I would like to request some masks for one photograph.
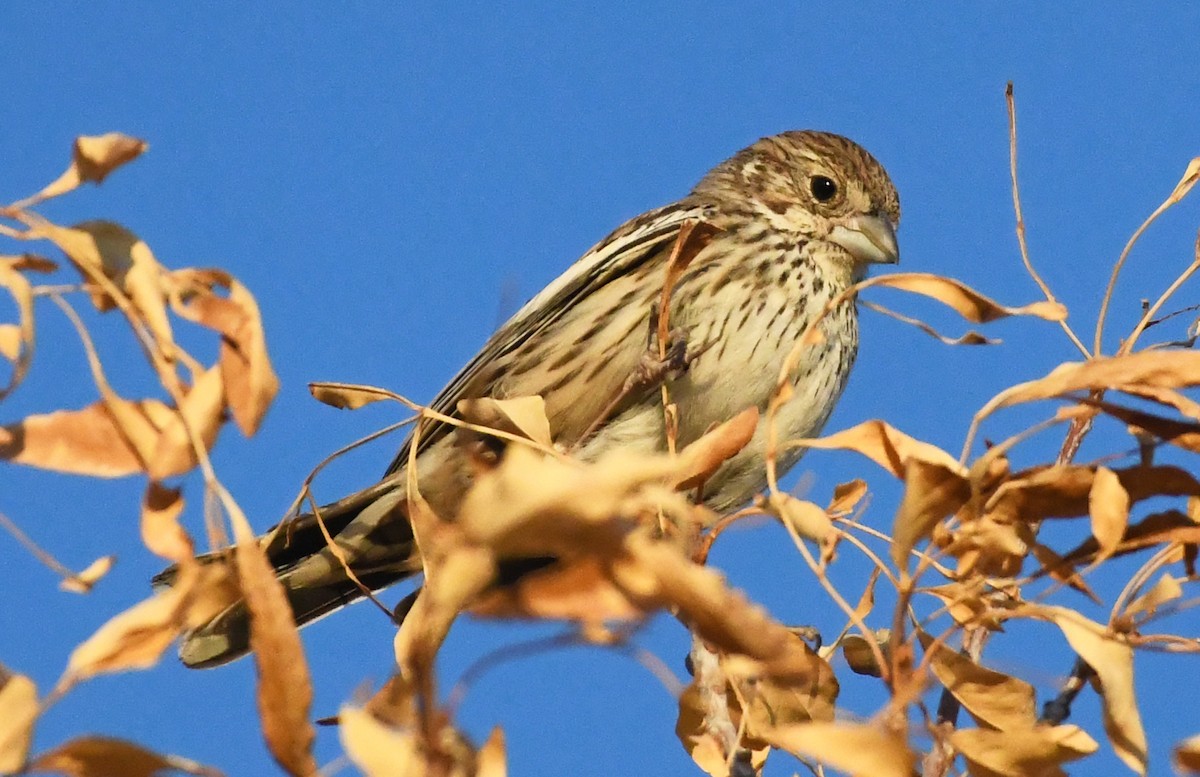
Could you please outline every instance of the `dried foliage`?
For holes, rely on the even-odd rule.
[[[1106,744],[1134,773],[1145,774],[1150,755],[1134,688],[1134,655],[1141,650],[1197,653],[1198,638],[1146,630],[1197,602],[1186,597],[1200,540],[1200,480],[1187,468],[1153,461],[1161,445],[1200,453],[1200,405],[1186,393],[1200,385],[1200,355],[1178,345],[1141,347],[1141,338],[1185,279],[1200,267],[1200,250],[1110,355],[1103,352],[1103,326],[1115,282],[1137,237],[1165,210],[1184,198],[1200,176],[1200,158],[1135,235],[1115,264],[1090,350],[1027,255],[1016,175],[1016,135],[1010,90],[1013,189],[1023,261],[1045,299],[1007,307],[953,279],[904,272],[864,281],[848,294],[885,286],[941,303],[974,325],[1021,315],[1059,327],[1084,359],[997,392],[974,417],[959,457],[879,419],[810,440],[773,439],[768,464],[770,491],[751,507],[727,516],[713,514],[693,498],[706,479],[788,401],[791,364],[819,338],[817,321],[781,370],[778,391],[766,414],[746,411],[669,456],[614,455],[589,465],[556,448],[541,398],[480,398],[461,405],[458,418],[448,419],[381,389],[314,383],[315,398],[343,409],[397,399],[422,421],[435,419],[496,438],[501,454],[479,461],[474,485],[456,516],[435,515],[409,467],[408,506],[426,578],[395,636],[396,675],[368,701],[344,706],[337,720],[346,757],[367,775],[505,775],[502,730],[477,748],[457,729],[434,670],[438,653],[458,616],[552,619],[574,624],[574,640],[624,648],[648,618],[665,612],[691,630],[690,683],[682,684],[659,662],[645,661],[680,696],[676,735],[702,771],[715,776],[757,773],[773,749],[848,774],[938,777],[956,772],[956,759],[975,775],[1055,774],[1101,747],[1088,732],[1063,722],[1071,700],[1089,682],[1101,701]],[[244,595],[250,612],[264,739],[287,774],[315,774],[308,670],[286,601],[242,512],[214,474],[207,455],[226,420],[253,435],[276,391],[256,303],[248,290],[220,269],[165,269],[135,235],[113,222],[52,225],[33,208],[86,182],[98,182],[146,150],[143,142],[116,134],[78,140],[68,172],[35,196],[0,209],[0,233],[14,240],[56,246],[79,281],[49,285],[60,264],[32,252],[0,257],[0,282],[14,298],[18,321],[0,325],[0,352],[12,368],[0,398],[21,385],[34,351],[36,300],[49,297],[79,330],[99,399],[87,408],[50,410],[3,427],[0,450],[9,462],[105,478],[140,473],[148,479],[140,519],[145,547],[178,567],[173,586],[117,615],[74,651],[54,692],[41,700],[31,679],[0,668],[0,772],[153,774],[164,768],[211,775],[209,768],[102,736],[78,739],[30,756],[32,726],[55,698],[92,675],[151,667],[182,632]],[[818,586],[845,612],[845,627],[816,648],[812,632],[782,624],[707,565],[708,552],[728,526],[750,515],[769,516],[785,527]],[[904,489],[894,509],[867,499],[874,471],[838,487],[827,507],[779,490],[773,457],[796,447],[852,451],[878,466]],[[1039,714],[1037,687],[988,665],[985,646],[1016,620],[1042,622],[1065,656],[1079,657],[1073,682]],[[163,389],[160,397],[123,398],[106,381],[103,363],[75,307],[81,303],[122,316]],[[223,563],[198,564],[183,526],[184,495],[163,480],[195,468],[204,475],[209,537],[237,540]],[[879,679],[890,700],[867,719],[839,712],[839,652],[852,672]],[[1075,463],[1080,444],[1097,422],[1128,430],[1130,454],[1116,447],[1094,463]],[[1087,580],[1112,558],[1144,556],[1116,598],[1094,592]],[[841,553],[861,553],[875,569],[859,590],[839,590],[828,574]],[[178,345],[175,330],[193,323],[219,337],[219,359],[206,366]],[[104,558],[81,573],[67,571],[5,519],[5,525],[77,590],[87,591],[109,566]],[[1029,439],[1066,427],[1061,453],[1050,461],[1013,464]],[[1002,410],[1029,403],[1050,403],[1047,420],[1028,428],[1005,428]],[[554,563],[497,586],[506,561],[553,557]],[[1052,547],[1039,530],[1050,520],[1075,527],[1074,546]],[[1111,608],[1107,622],[1096,622],[1070,607],[1078,592]],[[1177,769],[1200,773],[1200,746],[1193,737],[1174,754]],[[664,281],[662,310],[687,257],[685,229]],[[945,337],[923,321],[894,314],[948,344],[990,344],[981,334]],[[976,445],[983,424],[1009,435],[996,444]],[[862,517],[892,512],[890,531],[873,530]],[[890,589],[891,612],[876,612],[880,587]],[[664,386],[664,413],[677,413]]]

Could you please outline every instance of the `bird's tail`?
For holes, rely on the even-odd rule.
[[[413,534],[404,512],[405,503],[402,490],[386,481],[319,510],[323,524],[350,562],[358,583],[350,579],[343,565],[331,551],[318,521],[311,513],[290,519],[259,539],[285,591],[297,625],[302,627],[363,597],[362,586],[374,592],[420,571],[414,560]],[[239,601],[185,635],[179,653],[184,664],[192,668],[207,668],[222,665],[245,655],[249,649],[250,620],[244,601]],[[154,577],[155,586],[172,585],[177,572],[173,566]],[[198,556],[201,563],[213,563],[228,558],[228,550]]]

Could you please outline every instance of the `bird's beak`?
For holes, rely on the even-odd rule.
[[[886,263],[891,264],[899,262],[899,250],[893,225],[887,217],[879,212],[868,215],[856,215],[843,220],[832,229],[829,239],[846,250],[857,260],[864,263]]]

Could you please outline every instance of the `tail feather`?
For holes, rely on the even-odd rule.
[[[420,567],[413,562],[414,545],[412,531],[403,512],[403,495],[394,482],[384,482],[320,509],[324,532],[313,514],[305,514],[277,526],[262,538],[264,550],[283,586],[298,627],[306,625],[365,596],[361,587],[348,577],[341,561],[330,550],[325,531],[335,540],[362,586],[374,592],[414,574]],[[237,602],[206,623],[185,634],[179,653],[184,664],[193,668],[215,667],[238,659],[249,651],[250,617],[244,602]],[[177,574],[174,566],[155,576],[155,586],[172,585]],[[198,556],[201,563],[213,563],[228,558],[228,550]]]

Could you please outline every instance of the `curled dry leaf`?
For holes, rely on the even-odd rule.
[[[867,483],[861,479],[855,479],[838,485],[834,488],[834,495],[825,511],[830,515],[836,517],[841,517],[851,513],[867,493]]]
[[[115,556],[109,555],[97,559],[82,571],[63,579],[60,583],[60,590],[76,593],[89,593],[95,584],[111,570],[116,560]]]
[[[244,435],[251,436],[256,432],[279,389],[279,381],[269,359],[260,313],[256,301],[250,291],[235,280],[229,287],[229,301],[238,306],[244,315],[240,326],[232,332],[223,332],[219,360],[224,381],[226,398],[235,421]]]
[[[872,637],[870,641],[865,637],[859,634],[849,634],[841,639],[839,645],[844,659],[851,670],[857,674],[879,678],[883,676],[883,669],[879,664],[875,647],[887,659],[891,641],[891,629],[879,629]]]
[[[799,445],[809,448],[853,450],[867,457],[899,479],[904,479],[907,462],[916,459],[941,466],[950,472],[962,476],[966,476],[966,471],[954,457],[937,447],[908,436],[885,422],[878,420],[871,420],[825,437],[795,441]]]
[[[982,590],[984,584],[983,580],[976,578],[966,582],[955,582],[940,586],[918,589],[918,592],[933,595],[941,601],[953,620],[961,626],[975,628],[981,627],[993,631],[1003,631],[1000,619],[993,610],[995,605],[983,595]]]
[[[1200,353],[1180,350],[1156,350],[1117,356],[1096,358],[1085,362],[1065,363],[1057,367],[1043,378],[1015,385],[995,396],[976,415],[976,420],[981,419],[1002,408],[1028,402],[1062,396],[1077,391],[1128,387],[1135,388],[1143,387],[1172,389],[1200,385]]]
[[[393,398],[393,394],[372,387],[323,382],[314,382],[309,384],[310,393],[317,401],[339,409],[355,410],[373,403]]]
[[[279,381],[269,360],[259,308],[253,295],[234,277],[220,270],[201,270],[187,269],[171,273],[166,280],[171,307],[182,317],[221,334],[219,362],[228,404],[239,429],[247,436],[254,434],[278,391]],[[227,296],[221,296],[215,292],[218,287],[227,290]]]
[[[931,325],[917,318],[905,315],[881,305],[863,300],[858,304],[914,327],[944,344],[949,346],[968,345],[989,345],[1000,344],[1000,340],[987,337],[975,331],[969,331],[956,338],[952,338],[942,334]]]
[[[1072,649],[1095,670],[1100,688],[1104,727],[1116,753],[1135,773],[1145,775],[1148,755],[1146,737],[1136,702],[1133,672],[1133,650],[1129,644],[1097,624],[1068,609],[1060,607],[1040,607],[1033,611],[1035,616],[1051,620],[1061,629]]]
[[[1086,732],[1074,725],[1029,727],[1009,730],[973,729],[960,729],[951,733],[950,740],[954,748],[967,759],[972,775],[983,777],[998,775],[1005,777],[1022,777],[1037,775],[1066,777],[1060,765],[1094,753],[1098,748],[1097,744]]]
[[[1060,302],[1040,301],[1018,307],[1004,306],[957,280],[928,273],[891,273],[871,279],[871,285],[893,288],[928,297],[940,302],[958,312],[963,318],[974,323],[985,323],[1011,316],[1033,316],[1050,321],[1061,321],[1067,318],[1067,310]]]
[[[911,777],[917,760],[903,738],[873,724],[829,723],[816,722],[780,726],[762,733],[763,737],[774,746],[800,757],[818,762],[848,774],[863,777]]]
[[[771,494],[766,502],[770,512],[792,529],[800,537],[820,544],[826,541],[834,531],[833,523],[824,509],[813,503],[802,500],[785,493],[776,492]]]
[[[458,402],[458,411],[463,420],[481,426],[509,433],[535,442],[549,449],[553,444],[549,422],[546,417],[545,402],[541,396],[529,396],[501,400],[490,398],[467,399]]]
[[[1055,465],[1015,474],[991,495],[984,506],[984,514],[1001,523],[1033,523],[1049,518],[1070,518],[1088,515],[1097,472],[1096,468],[1078,465]],[[1135,466],[1111,471],[1116,480],[1103,488],[1110,493],[1107,499],[1120,499],[1113,490],[1118,486],[1125,492],[1130,504],[1157,496],[1200,496],[1200,483],[1189,472],[1173,466]],[[1119,524],[1119,516],[1112,519]]]
[[[36,686],[28,677],[10,672],[0,664],[0,774],[9,774],[17,772],[24,766],[33,735],[34,724],[39,712]]]
[[[232,524],[236,543],[233,555],[242,594],[250,615],[250,643],[258,675],[258,706],[265,739],[274,758],[289,774],[306,777],[317,774],[317,764],[311,752],[315,734],[308,716],[313,694],[307,665],[293,615],[284,591],[244,515],[231,499],[225,499],[224,503]]]
[[[143,542],[150,551],[163,558],[182,565],[192,559],[194,552],[193,543],[179,523],[184,506],[181,489],[168,487],[153,479],[148,485],[142,504],[141,519],[141,534]]]
[[[1110,469],[1098,466],[1088,496],[1088,508],[1091,519],[1092,532],[1098,543],[1099,551],[1097,562],[1112,555],[1120,544],[1128,525],[1130,502],[1129,494],[1122,485],[1118,476]]]
[[[678,455],[680,473],[675,476],[675,488],[683,490],[699,486],[716,471],[719,466],[742,450],[750,441],[756,430],[759,418],[758,407],[749,407],[705,434],[684,448]]]
[[[1176,769],[1182,773],[1195,774],[1200,774],[1200,735],[1196,735],[1179,744],[1176,748],[1174,754],[1174,761]]]
[[[0,287],[7,289],[17,308],[19,324],[0,324],[0,354],[12,364],[12,372],[7,385],[0,387],[0,399],[4,398],[23,381],[31,362],[35,337],[35,322],[32,286],[22,271],[51,272],[56,266],[50,261],[33,255],[18,256],[0,256]]]
[[[927,651],[932,651],[930,667],[935,677],[963,706],[979,724],[1002,731],[1020,731],[1031,729],[1037,721],[1036,693],[1033,687],[1024,681],[982,666],[963,654],[939,644],[928,634],[921,632],[917,635]]]
[[[115,169],[137,158],[149,148],[145,141],[119,133],[113,132],[98,136],[79,136],[74,143],[72,161],[66,171],[57,179],[37,194],[20,204],[27,206],[70,192],[85,182],[101,183]]]
[[[207,453],[215,443],[224,420],[225,399],[222,367],[214,366],[203,373],[185,395],[179,413],[174,413],[159,434],[147,471],[151,478],[159,480],[186,472],[196,466],[199,460],[195,446],[200,444]],[[197,437],[194,443],[189,431]]]
[[[104,737],[91,736],[74,739],[37,757],[29,766],[29,773],[54,773],[71,777],[106,777],[118,775],[122,777],[156,777],[165,771],[177,771],[204,777],[220,777],[221,772],[191,760],[172,755],[159,754],[127,741]]]
[[[1124,611],[1125,616],[1134,617],[1142,615],[1152,616],[1159,606],[1183,597],[1183,590],[1179,579],[1165,572],[1153,586],[1128,604]]]
[[[930,536],[935,526],[946,517],[955,513],[966,504],[971,495],[971,488],[961,468],[948,466],[943,462],[931,462],[913,455],[904,464],[904,493],[893,524],[892,560],[899,569],[907,569],[909,555],[919,542]]]
[[[93,302],[98,310],[105,311],[119,304],[112,293],[122,294],[129,303],[121,307],[149,330],[154,340],[160,376],[166,372],[166,365],[174,361],[177,352],[168,315],[164,270],[145,243],[129,230],[117,223],[99,220],[81,223],[71,227],[61,227],[47,223],[39,225],[36,231],[56,244],[69,258],[89,284]],[[111,282],[111,286],[105,287],[104,278]]]
[[[55,412],[29,416],[17,423],[0,428],[0,458],[13,462],[55,471],[99,477],[120,477],[144,471],[160,432],[173,414],[170,408],[158,400],[132,402],[117,398],[110,402],[99,402],[80,410]]]
[[[368,777],[422,777],[428,774],[440,774],[446,777],[506,777],[506,769],[503,734],[498,728],[493,731],[485,745],[476,752],[461,734],[443,722],[428,742],[422,741],[416,729],[389,725],[362,708],[344,706],[339,713],[339,734],[349,759]]]

